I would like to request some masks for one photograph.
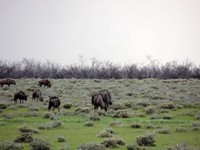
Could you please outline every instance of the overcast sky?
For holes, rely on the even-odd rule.
[[[200,64],[200,0],[0,0],[0,59],[12,61],[21,60],[24,58],[33,59],[41,61],[46,61],[48,60],[67,65],[75,63],[79,61],[79,56],[83,56],[86,62],[90,63],[92,58],[102,61],[108,61],[121,64],[135,63],[139,63],[147,61],[147,55],[158,60],[162,63],[174,61],[182,61],[188,59],[198,65]]]

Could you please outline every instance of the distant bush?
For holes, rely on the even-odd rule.
[[[131,144],[127,145],[126,149],[127,147],[127,150],[145,150],[145,147],[141,147],[136,144]]]
[[[23,149],[23,146],[14,142],[1,142],[0,145],[0,150],[19,150]]]
[[[69,109],[73,106],[72,105],[71,103],[67,103],[63,105],[63,108],[68,109]]]
[[[0,109],[6,109],[7,108],[6,104],[0,103]]]
[[[118,110],[113,114],[113,118],[129,118],[130,116],[126,110]]]
[[[24,133],[28,132],[33,133],[39,133],[39,131],[38,130],[33,128],[34,127],[29,126],[26,124],[23,125],[19,127],[18,128],[20,132]]]
[[[83,108],[76,108],[75,110],[75,114],[89,113],[90,112],[90,108],[86,107],[81,107]]]
[[[132,128],[142,128],[142,124],[138,123],[131,123],[130,126]]]
[[[162,129],[158,129],[155,131],[159,134],[169,134],[170,133],[169,129],[165,128],[160,128]]]
[[[111,123],[110,121],[110,126],[120,126],[122,123],[119,121],[112,121]]]
[[[87,122],[86,123],[85,121],[84,126],[89,127],[91,127],[95,124],[93,122],[89,121]]]
[[[178,132],[186,132],[186,128],[184,127],[177,127],[175,131]]]
[[[114,130],[113,132],[113,130],[109,128],[110,129],[106,129],[101,132],[98,136],[104,138],[108,138],[113,137]]]
[[[136,140],[137,144],[140,146],[155,146],[155,143],[154,134],[145,134],[145,135],[137,137]]]
[[[139,106],[146,107],[150,105],[149,102],[143,101],[139,101],[135,104]]]
[[[176,107],[176,105],[172,103],[168,102],[170,103],[163,103],[160,107],[160,108],[167,109],[175,109]]]
[[[55,115],[54,114],[49,112],[45,112],[42,118],[54,120],[55,119]]]
[[[103,144],[105,147],[110,148],[116,148],[120,146],[125,144],[123,140],[115,138],[106,138],[105,140],[100,143]]]
[[[60,142],[65,142],[66,141],[64,137],[63,136],[59,136],[58,138],[57,136],[57,141]]]
[[[100,121],[100,116],[98,114],[94,113],[90,115],[89,118],[91,121]]]
[[[106,147],[104,145],[96,143],[88,143],[84,144],[77,148],[77,150],[106,150]]]
[[[200,112],[196,114],[195,117],[196,120],[200,120]]]
[[[154,114],[156,112],[156,108],[153,106],[148,106],[145,110],[146,114],[151,115],[149,114]]]
[[[188,145],[184,143],[179,143],[181,144],[178,144],[174,146],[168,147],[167,150],[196,150],[190,147],[188,147]]]
[[[56,128],[62,125],[62,122],[58,120],[55,120],[49,124],[49,127],[52,128]]]
[[[9,62],[0,60],[0,78],[52,78],[61,79],[65,78],[92,79],[96,79],[93,81],[98,83],[101,81],[98,79],[112,79],[110,78],[117,79],[127,78],[134,79],[132,78],[143,79],[148,78],[171,79],[176,79],[180,78],[182,79],[195,78],[200,79],[200,68],[196,66],[191,62],[187,60],[183,63],[179,63],[175,61],[166,63],[160,66],[157,60],[153,60],[150,58],[148,58],[149,64],[145,65],[133,64],[123,66],[114,64],[108,61],[104,62],[99,61],[95,59],[91,59],[91,65],[86,65],[80,57],[80,65],[68,65],[62,66],[56,63],[48,61],[44,63],[39,62],[32,59],[28,59],[24,58],[23,60],[16,62]],[[151,87],[156,89],[159,87],[153,86]],[[72,83],[77,82],[75,79]]]
[[[34,138],[32,142],[30,143],[31,149],[32,150],[50,150],[50,144],[46,141],[42,140],[38,138]]]
[[[173,118],[173,116],[169,114],[166,114],[161,118],[169,120]]]
[[[20,143],[29,143],[33,141],[32,133],[28,132],[23,132],[25,133],[21,133],[15,140],[15,142]]]
[[[122,109],[126,109],[126,106],[122,103],[116,103],[112,105],[111,108],[115,110]]]

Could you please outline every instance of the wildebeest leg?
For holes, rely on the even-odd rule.
[[[58,108],[58,112],[60,112],[59,106]]]

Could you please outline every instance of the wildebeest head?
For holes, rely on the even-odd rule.
[[[10,80],[10,83],[16,85],[16,82],[14,80]]]

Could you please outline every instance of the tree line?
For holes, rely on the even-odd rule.
[[[114,64],[109,61],[102,62],[94,58],[91,59],[91,64],[89,65],[85,64],[82,60],[77,64],[63,66],[54,62],[48,61],[43,63],[39,61],[32,59],[25,59],[18,61],[9,62],[5,60],[0,60],[0,78],[48,78],[61,79],[66,78],[89,79],[108,79],[112,78],[117,79],[129,78],[131,79],[135,78],[140,79],[150,78],[167,79],[175,79],[180,78],[185,79],[192,78],[196,78],[200,79],[200,66],[196,66],[191,62],[187,60],[179,64],[177,61],[170,62],[160,65],[158,61],[151,59],[148,64],[139,64],[135,63],[126,65],[120,65]]]

